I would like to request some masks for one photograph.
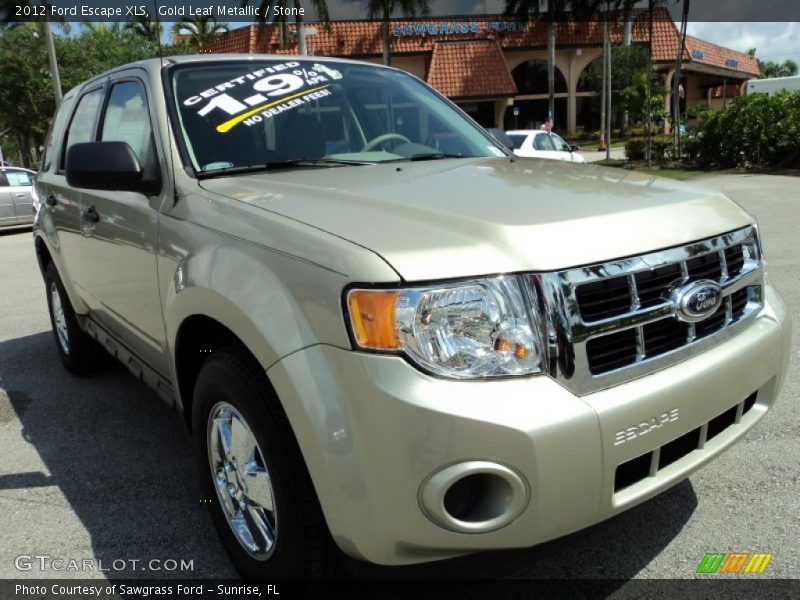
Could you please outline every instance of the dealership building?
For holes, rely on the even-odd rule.
[[[546,23],[539,21],[520,22],[505,16],[475,15],[411,20],[391,20],[390,41],[393,66],[409,72],[424,80],[452,100],[484,126],[495,126],[507,129],[539,126],[547,117],[548,95],[547,76]],[[569,21],[558,23],[556,31],[555,108],[555,129],[569,132],[599,128],[599,108],[595,92],[588,89],[586,73],[591,64],[601,58],[604,26],[602,21]],[[732,98],[744,92],[745,82],[760,75],[755,57],[688,36],[682,62],[682,110],[700,104],[721,107]],[[327,26],[306,24],[308,54],[350,58],[381,63],[383,50],[383,27],[381,21],[336,21]],[[210,52],[297,54],[296,33],[290,24],[288,42],[281,49],[278,26],[251,25],[221,34],[205,51]],[[678,28],[663,8],[653,19],[653,65],[667,89],[671,91],[680,39]],[[649,39],[649,20],[645,11],[633,14],[631,44],[646,45]],[[609,25],[611,44],[622,43],[623,27],[617,21]],[[665,99],[665,108],[671,109],[669,94]]]

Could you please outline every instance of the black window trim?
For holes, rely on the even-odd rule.
[[[94,134],[94,141],[100,141],[105,120],[106,112],[114,85],[132,81],[140,84],[144,93],[147,112],[151,133],[151,140],[155,154],[155,167],[157,171],[156,176],[159,183],[159,191],[156,195],[160,195],[163,191],[164,176],[161,162],[161,158],[166,155],[160,145],[155,124],[153,107],[151,103],[151,95],[148,90],[148,85],[145,79],[140,76],[129,72],[137,69],[136,68],[122,70],[110,76],[106,82],[105,94]]]
[[[108,92],[108,83],[111,77],[107,77],[96,85],[87,86],[86,90],[82,90],[74,105],[71,110],[69,121],[64,130],[60,145],[57,166],[54,174],[61,175],[65,175],[66,146],[68,139],[70,130],[74,120],[77,110],[86,96],[101,89],[102,94],[100,106],[105,106],[105,98]],[[98,130],[98,123],[103,110],[97,110],[95,114],[94,119],[91,141],[96,141]]]

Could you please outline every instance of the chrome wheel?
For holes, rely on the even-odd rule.
[[[65,354],[69,354],[70,349],[69,336],[64,310],[59,292],[55,282],[51,282],[50,286],[51,304],[51,308],[53,315],[54,326],[56,331],[59,342]]]
[[[239,411],[227,402],[219,402],[211,409],[207,427],[208,457],[214,486],[225,517],[237,540],[250,555],[259,560],[266,560],[272,555],[277,537],[277,515],[272,484],[263,455],[251,429]]]

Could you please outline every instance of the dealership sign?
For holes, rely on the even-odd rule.
[[[528,24],[523,22],[494,21],[476,22],[459,21],[461,22],[433,22],[398,25],[393,27],[393,36],[398,37],[440,35],[471,34],[486,32],[523,32],[528,30]]]

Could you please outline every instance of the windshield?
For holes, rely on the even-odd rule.
[[[171,71],[172,92],[188,157],[197,172],[212,173],[262,165],[291,164],[300,161],[317,164],[359,164],[403,160],[423,160],[446,157],[477,157],[504,156],[503,151],[473,122],[454,109],[416,79],[402,72],[365,65],[310,59],[306,60],[268,60],[180,65]]]

